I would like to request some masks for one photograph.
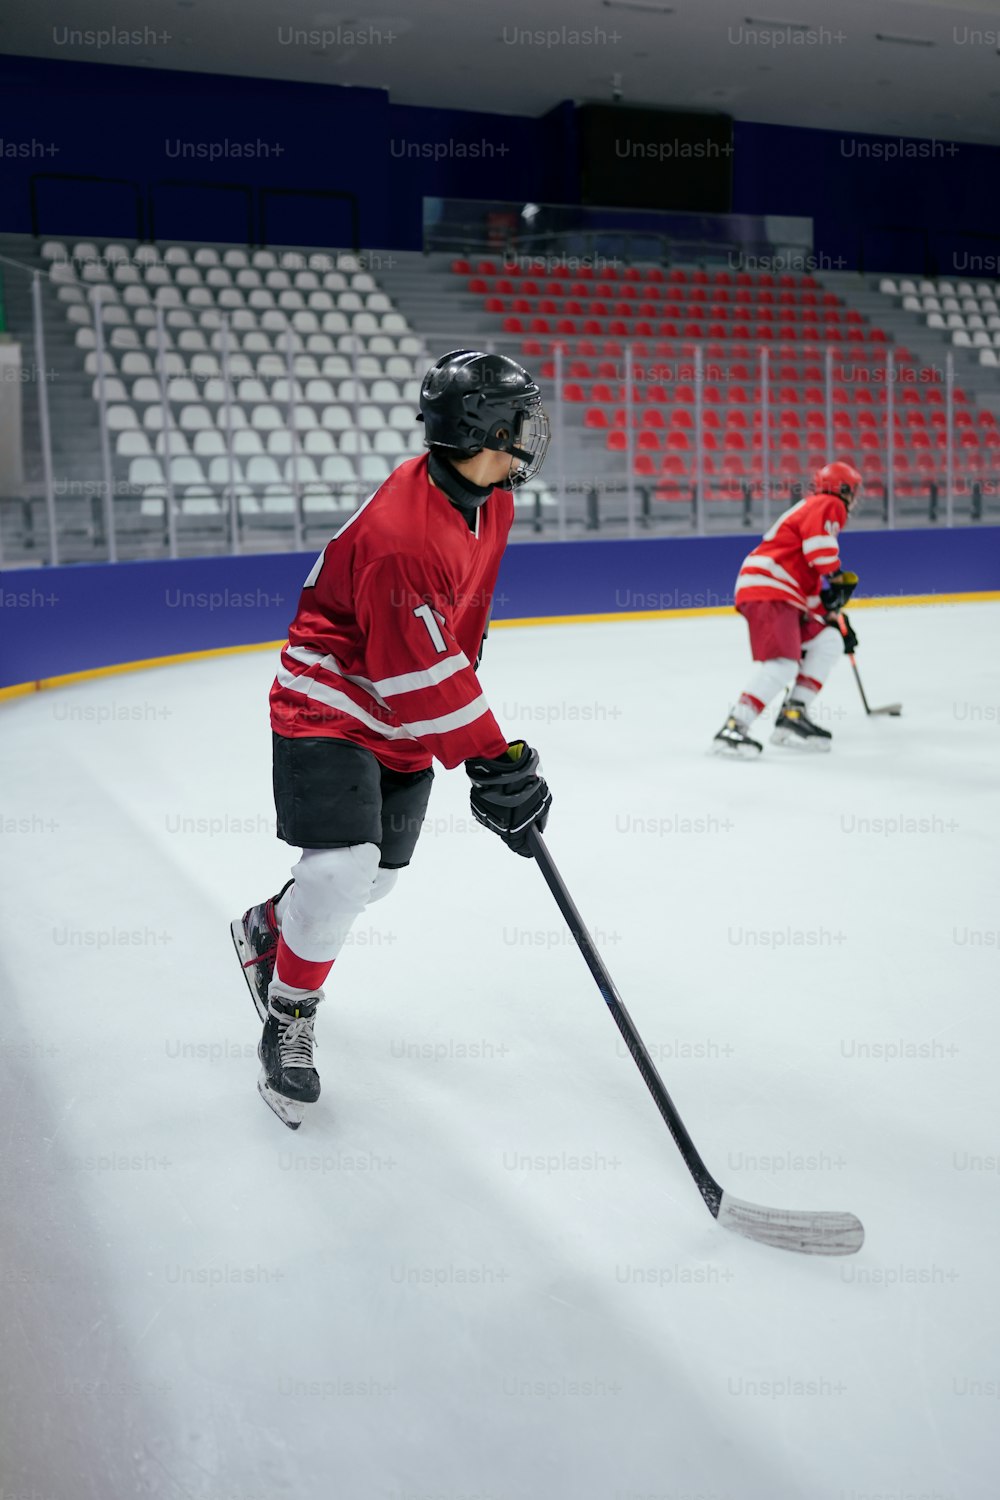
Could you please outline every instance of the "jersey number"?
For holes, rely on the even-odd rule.
[[[439,627],[437,619],[430,605],[426,603],[413,609],[413,613],[417,618],[422,620],[429,633],[431,640],[436,650],[441,653],[446,652],[448,648],[444,637]]]

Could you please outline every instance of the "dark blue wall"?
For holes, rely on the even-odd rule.
[[[1000,244],[1000,207],[996,194],[984,189],[1000,172],[1000,152],[996,148],[941,141],[923,141],[737,122],[734,132],[734,212],[769,212],[812,217],[821,269],[911,270],[931,274],[977,274],[965,258],[970,255],[992,257],[993,271],[980,270],[978,274],[996,277]]]
[[[0,575],[0,688],[113,664],[284,638],[315,554],[279,554],[9,571]],[[497,620],[722,607],[731,604],[735,575],[749,543],[742,535],[713,538],[654,539],[513,545],[504,556],[493,615]],[[845,540],[845,554],[861,578],[864,598],[1000,591],[1000,528],[858,533]]]
[[[534,119],[393,105],[381,90],[9,57],[0,58],[0,138],[33,154],[3,157],[0,229],[29,231],[28,182],[34,171],[76,172],[138,180],[145,188],[166,178],[336,189],[356,193],[361,205],[361,244],[372,249],[420,249],[423,196],[578,202],[580,190],[574,110],[568,103]],[[863,242],[866,269],[924,270],[926,256],[940,272],[967,269],[956,257],[1000,253],[1000,197],[992,190],[1000,165],[1000,151],[990,147],[906,142],[834,132],[736,122],[734,139],[734,212],[811,215],[822,262],[856,269]],[[136,233],[129,190],[47,184],[41,191],[42,232],[118,236]],[[157,230],[163,238],[246,239],[246,213],[240,195],[160,188],[157,192]],[[340,206],[291,199],[271,203],[269,240],[275,243],[348,244],[348,219]],[[170,156],[175,141],[263,143],[281,153],[211,161]],[[483,157],[460,153],[485,142],[494,149]],[[422,154],[397,155],[400,142],[422,148]],[[886,156],[922,145],[926,154]],[[885,229],[887,225],[910,226],[906,234]]]

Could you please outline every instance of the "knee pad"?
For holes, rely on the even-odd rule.
[[[305,849],[293,872],[295,882],[290,893],[290,900],[281,931],[291,951],[304,960],[318,962],[335,958],[347,937],[350,927],[366,906],[378,871],[379,849],[375,844],[361,844],[339,849]]]
[[[368,900],[370,904],[380,900],[389,894],[396,884],[399,873],[399,869],[391,869],[379,868],[372,883],[371,889]]]

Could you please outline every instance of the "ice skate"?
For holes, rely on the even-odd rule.
[[[284,1124],[293,1129],[299,1128],[307,1105],[315,1103],[320,1095],[320,1079],[313,1061],[315,1014],[323,992],[314,992],[297,1001],[278,995],[270,1000],[258,1053],[262,1066],[257,1087],[263,1099]]]
[[[729,716],[713,740],[712,747],[713,753],[749,759],[755,759],[762,751],[763,745],[747,734],[745,729],[734,716]]]
[[[249,989],[260,1019],[264,1022],[268,1013],[268,989],[274,973],[279,932],[274,907],[292,882],[288,882],[281,892],[263,903],[252,907],[240,918],[231,922],[231,936]]]
[[[832,742],[832,734],[814,723],[808,716],[804,705],[790,698],[783,706],[776,721],[771,737],[771,744],[796,747],[812,751],[829,752]]]

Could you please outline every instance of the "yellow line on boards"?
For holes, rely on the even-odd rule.
[[[109,665],[0,688],[0,701],[9,701],[32,693],[125,673],[266,650],[277,652],[286,644],[283,640],[208,649]],[[490,629],[515,628],[531,626],[669,619],[728,615],[733,613],[733,605],[642,611],[622,611],[573,615],[532,617],[493,621]],[[974,602],[990,602],[1000,600],[1000,590],[932,595],[892,596],[851,600],[851,609],[908,606],[922,606]]]

